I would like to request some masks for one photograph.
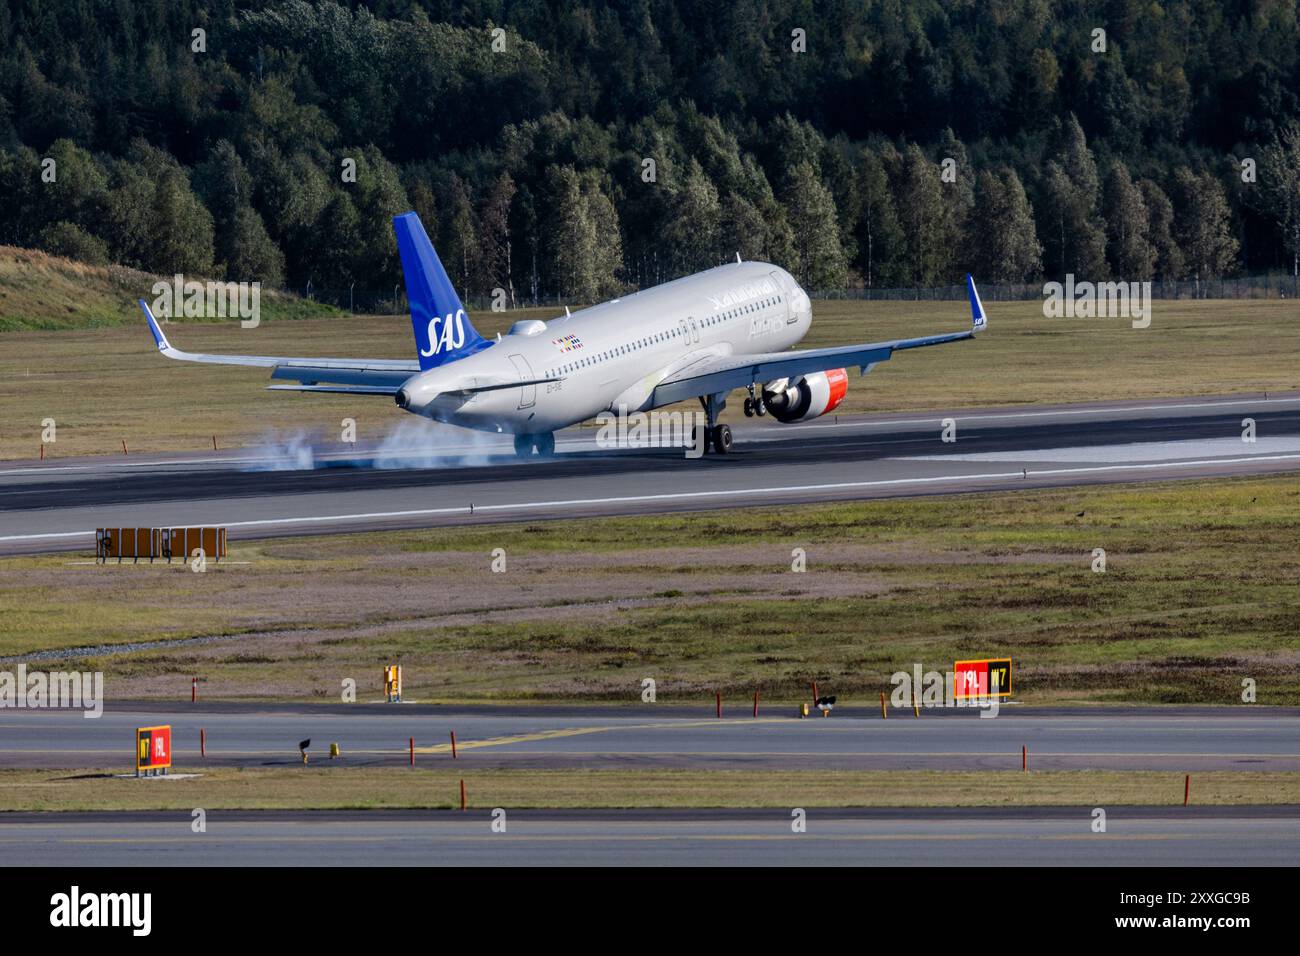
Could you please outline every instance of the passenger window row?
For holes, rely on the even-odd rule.
[[[581,368],[589,367],[619,355],[624,355],[648,346],[654,343],[666,341],[670,338],[680,337],[683,333],[683,329],[677,328],[669,331],[655,334],[599,354],[562,365],[545,373],[545,377],[571,373]],[[702,324],[709,326],[780,303],[784,300],[780,295],[764,299],[750,305],[739,307],[703,320]]]

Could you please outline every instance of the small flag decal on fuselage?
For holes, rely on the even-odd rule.
[[[578,336],[574,334],[569,334],[557,339],[553,340],[553,345],[562,352],[568,352],[583,348],[583,344]]]

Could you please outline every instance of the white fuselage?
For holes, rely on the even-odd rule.
[[[786,270],[761,262],[742,262],[722,266],[548,321],[522,321],[489,347],[467,357],[415,375],[403,385],[407,411],[464,427],[515,434],[547,433],[591,418],[604,411],[644,411],[654,406],[653,389],[666,378],[706,358],[784,351],[803,339],[811,324],[811,301]],[[469,394],[459,390],[510,382],[553,378],[559,381]]]

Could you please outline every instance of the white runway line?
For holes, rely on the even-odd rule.
[[[917,477],[881,480],[662,494],[524,502],[490,505],[463,506],[427,509],[279,518],[237,522],[217,520],[190,522],[194,526],[220,525],[230,528],[293,525],[437,516],[441,515],[557,509],[614,504],[628,504],[688,500],[711,500],[744,496],[907,486],[916,486],[975,481],[994,481],[1019,478],[1092,474],[1269,462],[1300,461],[1300,454],[1283,454],[1132,464],[1106,465],[1056,469],[1019,470],[1004,472]],[[1,536],[0,542],[46,540],[93,536],[93,531]]]
[[[899,457],[892,460],[941,462],[948,461],[986,462],[990,463],[1031,461],[1040,462],[1067,462],[1094,461],[1110,463],[1149,462],[1173,462],[1189,458],[1239,455],[1246,448],[1253,448],[1261,455],[1273,455],[1300,452],[1300,436],[1290,436],[1283,438],[1260,438],[1250,447],[1238,437],[1215,439],[1195,439],[1165,442],[1140,442],[1114,445],[1082,446],[1024,451],[958,453]]]

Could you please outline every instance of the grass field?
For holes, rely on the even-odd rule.
[[[842,413],[1300,389],[1300,313],[1290,300],[1250,301],[1156,301],[1150,329],[1132,329],[1126,320],[1047,319],[1038,302],[986,303],[992,327],[975,342],[900,354],[861,380],[853,377]],[[360,439],[380,438],[405,415],[384,398],[264,392],[266,370],[203,366],[168,361],[158,356],[142,319],[112,306],[109,327],[0,332],[0,399],[6,427],[0,431],[0,458],[32,458],[38,454],[42,419],[55,418],[58,442],[46,448],[47,457],[120,453],[123,440],[132,451],[210,450],[214,434],[222,448],[259,443],[272,436],[303,431],[335,436],[344,417],[356,419]],[[281,321],[269,314],[257,329],[242,330],[237,322],[173,323],[166,329],[174,344],[186,350],[312,356],[409,357],[414,349],[409,320],[403,316],[351,317]],[[803,345],[817,347],[965,329],[971,320],[965,302],[870,302],[815,302],[813,331]],[[474,314],[480,332],[490,337],[520,318],[552,318],[560,309]],[[31,326],[35,320],[15,321],[0,297],[0,329]],[[739,417],[738,402],[726,414]],[[0,257],[0,292],[5,280]]]
[[[465,780],[468,808],[622,808],[769,807],[787,811],[792,807],[1071,806],[1182,805],[1184,775],[1167,772],[1053,771],[1034,772],[856,771],[540,771],[346,767],[346,757],[341,763],[314,763],[306,767],[204,770],[200,767],[176,767],[176,772],[202,771],[202,777],[176,780],[119,779],[122,768],[69,771],[0,771],[0,811],[155,810],[288,809],[458,808],[460,781]],[[1300,804],[1300,772],[1203,772],[1193,775],[1193,804]]]
[[[337,699],[342,678],[356,679],[359,693],[378,695],[382,664],[401,661],[408,696],[422,700],[518,699],[636,701],[643,677],[654,677],[664,702],[708,702],[715,689],[744,700],[758,689],[769,702],[802,700],[812,679],[846,703],[873,701],[897,670],[948,669],[955,658],[1012,655],[1018,698],[1032,702],[1142,702],[1239,704],[1243,677],[1256,680],[1260,703],[1300,704],[1300,479],[1284,477],[1065,489],[949,497],[233,543],[231,561],[200,575],[178,565],[100,566],[66,555],[11,559],[0,564],[0,656],[100,645],[56,666],[105,671],[109,698],[188,698],[190,675],[201,675],[204,697]],[[108,654],[108,645],[196,638],[200,642]],[[507,548],[507,573],[490,573],[490,552]],[[1108,571],[1091,571],[1093,548],[1107,549]],[[795,546],[807,551],[806,573],[789,569]]]

